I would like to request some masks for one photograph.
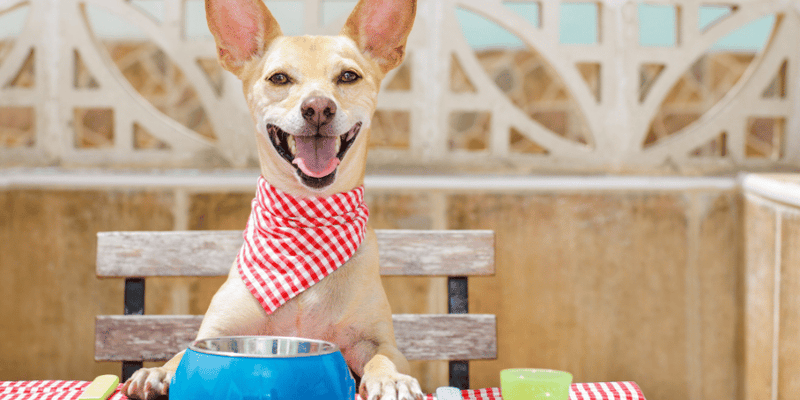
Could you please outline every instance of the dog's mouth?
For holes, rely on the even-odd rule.
[[[348,131],[341,135],[333,137],[317,135],[309,136],[294,136],[284,131],[274,124],[267,124],[267,133],[278,154],[293,166],[302,182],[309,187],[318,189],[330,185],[335,178],[336,170],[339,164],[358,136],[362,123],[358,122]]]

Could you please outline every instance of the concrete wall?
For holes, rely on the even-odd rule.
[[[794,399],[800,390],[800,299],[800,179],[796,176],[753,176],[745,181],[745,228],[747,232],[745,250],[745,322],[744,381],[746,398]]]
[[[742,345],[741,261],[742,205],[734,179],[701,178],[557,178],[448,180],[368,177],[367,196],[373,228],[428,229],[495,229],[497,236],[497,275],[470,279],[470,312],[498,315],[498,360],[472,362],[472,387],[499,386],[499,369],[524,366],[564,369],[573,372],[576,381],[636,380],[649,399],[738,399]],[[6,322],[0,326],[1,347],[0,380],[29,379],[90,379],[102,373],[119,373],[119,364],[93,362],[93,316],[122,313],[122,281],[95,279],[96,232],[116,230],[244,229],[255,178],[229,175],[209,176],[207,185],[195,185],[206,177],[175,177],[154,185],[162,176],[112,174],[93,178],[67,175],[11,181],[0,193],[0,263],[3,267],[1,314]],[[164,278],[147,280],[146,314],[203,314],[221,279]],[[394,278],[384,280],[395,313],[447,312],[445,282],[442,278]],[[445,363],[414,363],[415,372],[428,392],[447,382]]]

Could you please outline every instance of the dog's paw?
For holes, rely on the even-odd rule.
[[[363,400],[419,400],[424,399],[424,395],[417,380],[410,376],[398,373],[394,373],[381,376],[366,374],[362,377],[359,392]]]
[[[143,368],[138,370],[126,381],[120,392],[132,399],[149,400],[155,399],[160,396],[164,396],[168,394],[170,381],[172,377],[173,373],[160,368]]]

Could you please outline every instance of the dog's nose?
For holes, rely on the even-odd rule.
[[[331,99],[323,97],[313,97],[304,101],[301,106],[301,111],[304,118],[307,122],[315,126],[319,127],[332,121],[337,110],[335,103]]]

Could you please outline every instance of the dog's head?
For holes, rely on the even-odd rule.
[[[206,0],[206,14],[209,27],[215,38],[220,64],[242,80],[245,97],[255,123],[258,149],[262,173],[270,183],[290,193],[302,195],[321,195],[346,191],[363,183],[370,123],[375,109],[381,81],[386,73],[402,62],[407,38],[415,16],[416,0],[361,0],[353,10],[339,36],[318,36],[284,37],[277,22],[261,0]]]

